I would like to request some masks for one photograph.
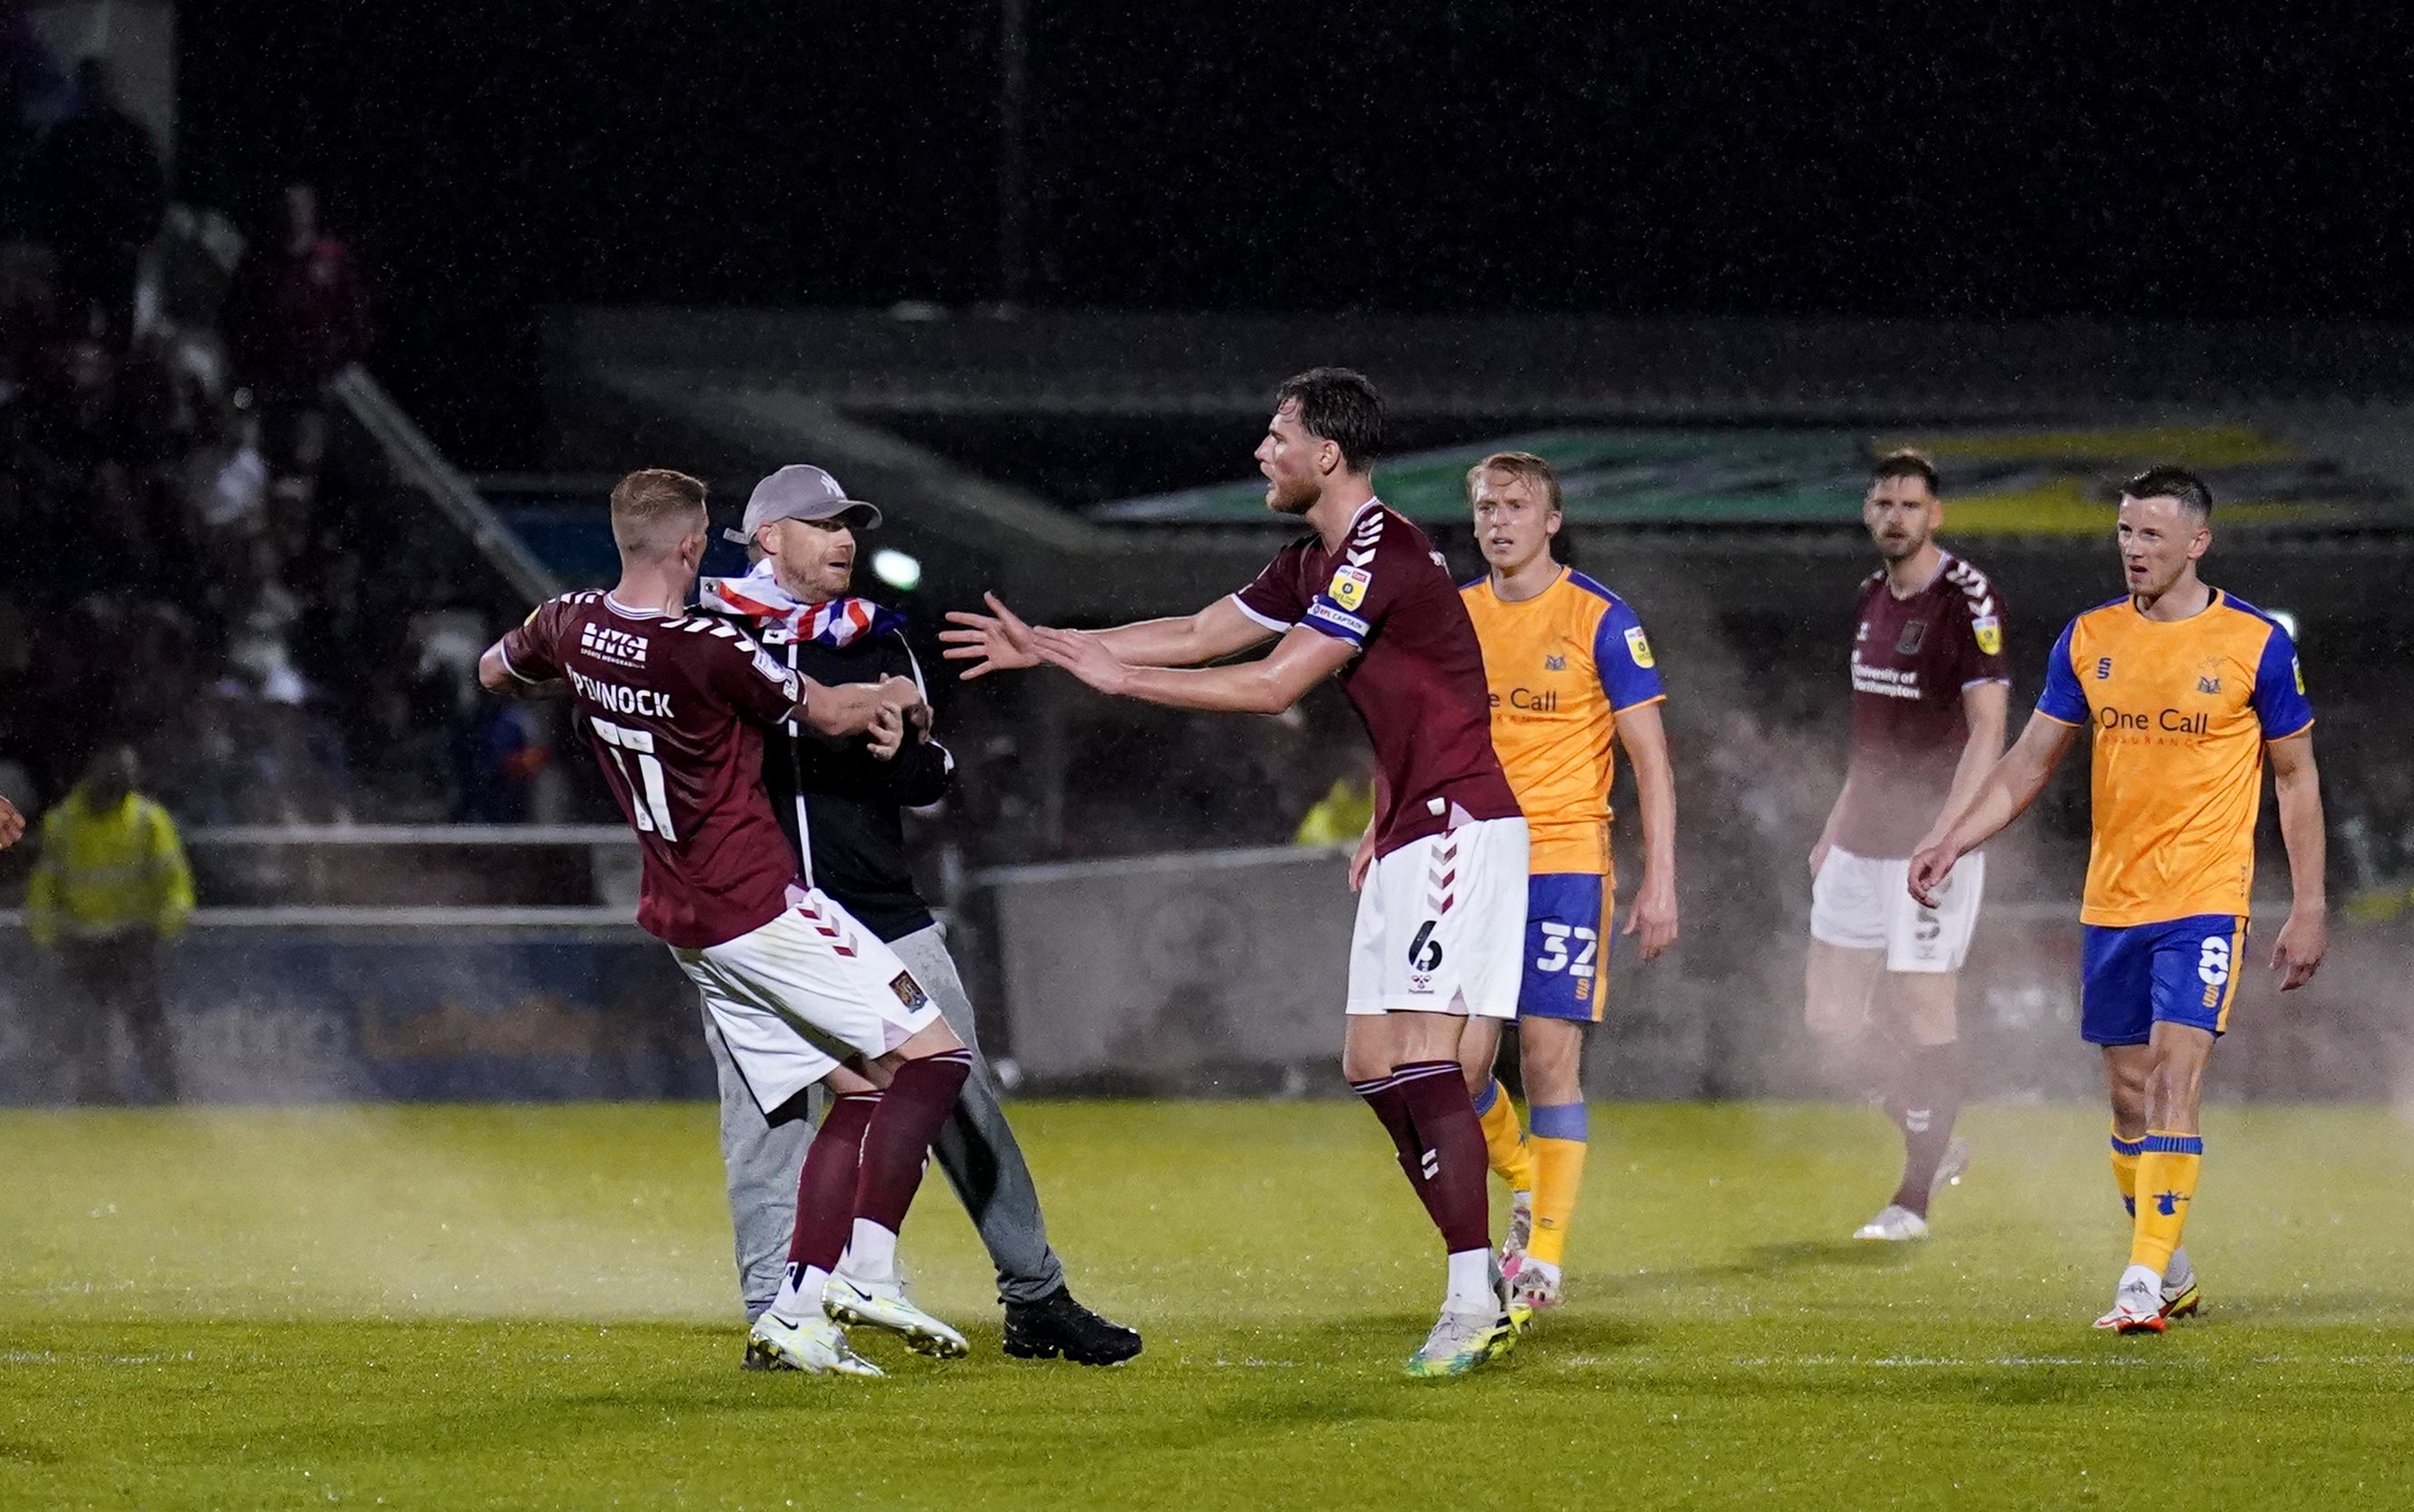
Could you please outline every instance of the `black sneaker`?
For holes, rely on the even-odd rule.
[[[1076,1301],[1067,1288],[1061,1288],[1037,1302],[1006,1304],[1004,1330],[1004,1350],[1009,1356],[1025,1358],[1063,1358],[1080,1365],[1101,1366],[1119,1364],[1141,1353],[1142,1340],[1138,1332],[1108,1321]]]

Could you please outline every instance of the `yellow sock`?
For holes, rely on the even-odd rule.
[[[1491,1167],[1513,1192],[1532,1192],[1534,1179],[1532,1156],[1515,1109],[1499,1082],[1496,1078],[1478,1101],[1478,1109]]]
[[[1563,1263],[1567,1234],[1575,1208],[1586,1158],[1587,1127],[1585,1105],[1581,1103],[1560,1105],[1537,1105],[1530,1110],[1534,1133],[1534,1230],[1528,1253],[1533,1258],[1556,1267]]]
[[[2201,1164],[2202,1140],[2197,1135],[2150,1131],[2137,1162],[2137,1211],[2130,1265],[2150,1267],[2159,1274],[2168,1267],[2174,1250],[2180,1245],[2187,1212],[2192,1203]]]
[[[2136,1196],[2139,1161],[2144,1143],[2143,1139],[2123,1139],[2116,1125],[2110,1135],[2110,1159],[2118,1189],[2125,1210],[2134,1220],[2136,1213]]]

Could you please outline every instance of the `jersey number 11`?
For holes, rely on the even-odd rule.
[[[635,827],[642,832],[655,833],[667,843],[678,839],[670,814],[663,768],[655,754],[653,734],[590,718],[590,723],[598,737],[611,749],[612,763],[631,797]],[[630,771],[633,760],[636,777]]]

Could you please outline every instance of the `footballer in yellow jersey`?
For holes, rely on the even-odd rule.
[[[2263,765],[2271,764],[2295,896],[2272,959],[2286,992],[2311,979],[2327,949],[2324,831],[2302,673],[2289,635],[2275,620],[2198,579],[2195,566],[2210,544],[2211,493],[2197,477],[2164,467],[2132,479],[2120,504],[2119,540],[2128,594],[2077,617],[2056,642],[2035,716],[1945,838],[1914,857],[1908,885],[1925,900],[1948,877],[1956,861],[2005,825],[2032,802],[2083,725],[2092,732],[2092,848],[2083,904],[2082,1036],[2104,1049],[2111,1097],[2113,1170],[2133,1221],[2131,1255],[2099,1328],[2153,1333],[2197,1309],[2200,1293],[2180,1240],[2200,1168],[2199,1087],[2214,1042],[2225,1030],[2243,967]]]
[[[1470,1027],[1461,1052],[1495,1168],[1512,1189],[1512,1220],[1502,1262],[1518,1319],[1560,1300],[1560,1267],[1580,1182],[1588,1127],[1579,1072],[1584,1026],[1601,1021],[1615,891],[1610,832],[1616,744],[1624,744],[1635,769],[1646,848],[1643,885],[1627,928],[1649,960],[1673,943],[1678,926],[1674,884],[1675,798],[1658,706],[1663,696],[1649,641],[1632,609],[1602,585],[1555,560],[1550,544],[1562,522],[1557,479],[1544,460],[1524,452],[1488,456],[1468,475],[1468,495],[1488,574],[1460,590],[1483,652],[1490,696],[1492,742],[1527,821],[1530,841],[1524,972],[1517,1015],[1521,1064],[1529,1108],[1531,1146],[1494,1073],[1498,1026]]]

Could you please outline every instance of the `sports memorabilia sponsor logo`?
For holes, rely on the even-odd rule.
[[[648,637],[589,622],[582,630],[579,645],[583,651],[599,659],[627,667],[641,667],[647,663],[648,645]]]

